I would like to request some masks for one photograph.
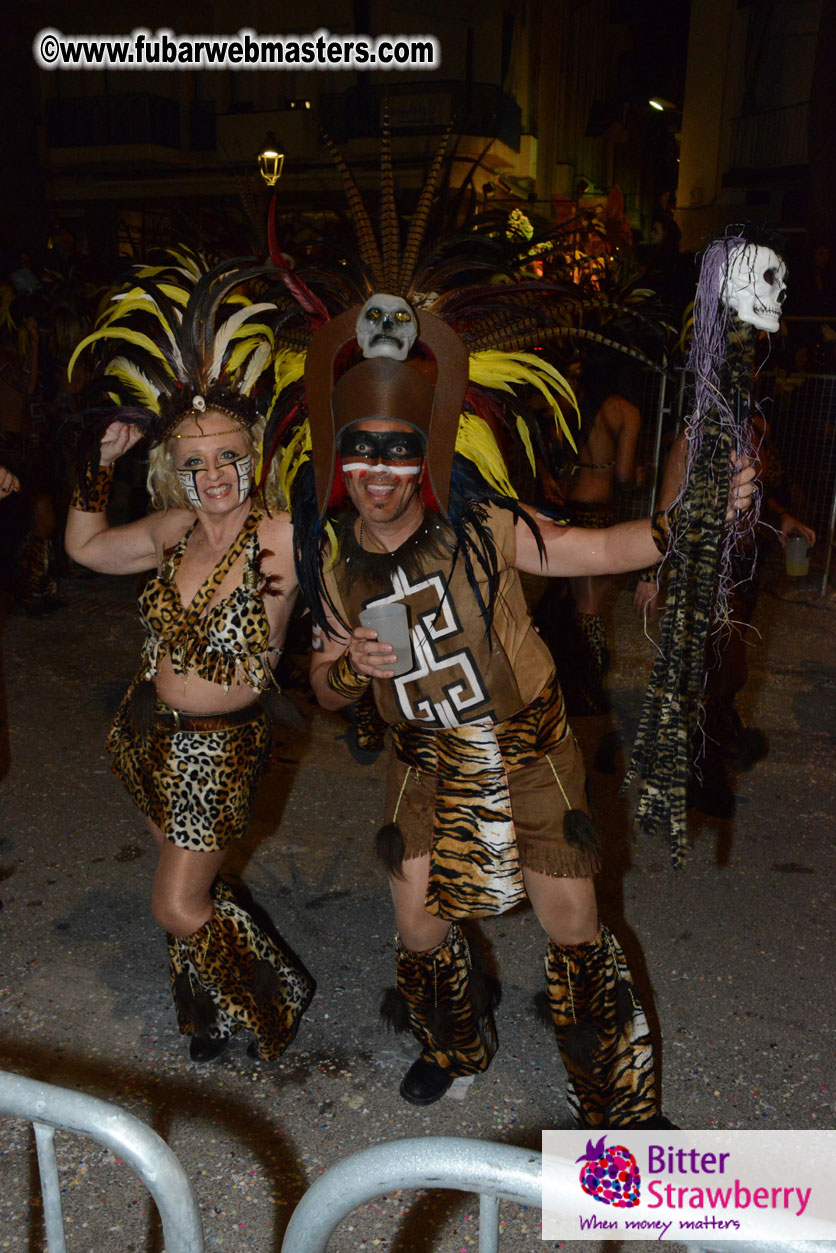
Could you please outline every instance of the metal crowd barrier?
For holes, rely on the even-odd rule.
[[[353,1154],[334,1165],[317,1178],[296,1206],[286,1231],[280,1253],[327,1253],[328,1243],[336,1228],[353,1210],[389,1192],[403,1188],[437,1188],[480,1194],[479,1253],[499,1253],[499,1200],[505,1200],[539,1209],[542,1205],[541,1179],[542,1157],[539,1152],[493,1142],[442,1136],[410,1138],[386,1142]],[[835,1253],[836,1241],[723,1241],[721,1246],[716,1242],[676,1242],[690,1253],[717,1253],[718,1247],[733,1253]],[[577,1168],[568,1161],[559,1165],[560,1177],[553,1181],[556,1195],[569,1207],[577,1194]]]
[[[35,1131],[48,1253],[66,1253],[60,1185],[54,1139],[55,1129],[83,1134],[105,1146],[127,1163],[141,1178],[156,1204],[161,1219],[166,1253],[204,1253],[204,1241],[200,1214],[192,1187],[177,1157],[163,1140],[140,1120],[110,1103],[88,1095],[5,1072],[0,1072],[0,1112],[31,1121]]]
[[[282,1246],[282,1253],[325,1253],[330,1235],[352,1210],[387,1192],[402,1188],[442,1188],[480,1194],[479,1253],[497,1253],[499,1234],[499,1199],[541,1208],[541,1153],[511,1146],[461,1137],[415,1137],[387,1142],[355,1153],[334,1165],[316,1179],[294,1210]]]

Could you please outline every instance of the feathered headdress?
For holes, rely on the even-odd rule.
[[[433,506],[447,518],[468,556],[464,517],[468,500],[497,500],[518,511],[505,464],[510,441],[522,444],[534,472],[536,449],[543,437],[525,402],[525,391],[534,390],[547,401],[561,439],[574,447],[578,408],[572,388],[542,350],[546,345],[571,336],[609,344],[605,336],[583,327],[583,298],[572,284],[520,278],[532,245],[490,214],[460,226],[468,178],[446,217],[443,237],[436,230],[444,219],[442,188],[449,176],[449,132],[437,149],[403,241],[395,199],[390,140],[384,123],[380,185],[380,230],[376,231],[356,183],[340,153],[329,144],[343,182],[356,247],[330,271],[279,270],[287,290],[277,331],[276,379],[279,398],[270,415],[265,438],[265,464],[280,456],[284,492],[293,514],[300,583],[316,621],[324,626],[325,608],[317,555],[327,536],[333,549],[336,540],[328,527],[328,512],[339,503],[340,485],[335,454],[336,430],[331,402],[333,387],[363,359],[355,328],[364,303],[373,292],[403,298],[415,313],[417,336],[406,363],[427,378],[436,393],[427,428],[427,468]],[[622,344],[611,344],[617,350],[641,356]],[[481,552],[475,558],[490,564],[490,554]]]
[[[137,267],[127,285],[109,300],[93,332],[79,343],[68,365],[69,374],[82,353],[95,348],[99,356],[95,377],[88,389],[78,450],[81,484],[86,480],[81,468],[97,464],[99,440],[107,426],[115,420],[140,428],[153,447],[165,441],[186,416],[213,408],[230,414],[240,425],[250,428],[260,415],[256,397],[270,365],[274,349],[273,321],[278,311],[271,300],[254,301],[243,290],[266,276],[263,268],[246,259],[229,260],[210,267],[203,257],[185,251],[171,253],[162,265]],[[263,401],[262,414],[270,398]]]

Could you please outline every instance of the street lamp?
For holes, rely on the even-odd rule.
[[[275,186],[282,174],[284,159],[284,153],[279,151],[279,146],[272,131],[267,134],[267,142],[258,157],[258,165],[260,174],[267,186],[271,188]]]

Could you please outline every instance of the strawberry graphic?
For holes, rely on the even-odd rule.
[[[585,1154],[575,1160],[583,1163],[579,1178],[582,1190],[598,1202],[618,1208],[632,1208],[640,1203],[640,1173],[635,1157],[627,1148],[621,1145],[605,1146],[605,1135],[598,1142],[588,1141]]]

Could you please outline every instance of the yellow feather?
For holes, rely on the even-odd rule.
[[[488,424],[471,413],[463,412],[460,418],[456,441],[456,451],[474,464],[482,476],[502,494],[516,498],[517,494],[508,478],[506,464],[495,438]]]
[[[279,474],[282,492],[289,503],[291,498],[291,488],[302,462],[311,449],[311,440],[309,424],[305,422],[293,439],[289,440],[280,453]]]
[[[231,336],[231,340],[241,339],[241,342],[236,344],[230,353],[226,367],[226,373],[234,373],[250,354],[263,346],[268,349],[268,353],[272,356],[273,334],[270,327],[259,325],[242,328]],[[262,333],[258,334],[249,334],[254,331]]]
[[[510,392],[518,387],[531,386],[541,393],[551,408],[558,431],[563,433],[575,451],[577,450],[574,438],[561,409],[558,398],[568,403],[577,414],[578,430],[580,426],[580,415],[575,394],[568,382],[551,363],[534,354],[522,352],[512,353],[495,350],[485,350],[470,355],[469,372],[471,381],[479,385]]]
[[[84,338],[76,348],[67,367],[67,377],[71,377],[73,369],[78,357],[85,348],[101,339],[116,338],[143,348],[160,361],[168,374],[174,376],[167,363],[164,355],[154,342],[146,335],[126,328],[116,327],[106,327]]]
[[[274,370],[276,381],[276,392],[281,391],[286,387],[302,378],[304,374],[306,355],[304,351],[289,349],[284,349],[277,352],[274,361]]]
[[[516,423],[516,427],[528,459],[532,471],[536,476],[536,464],[529,431],[526,422],[522,417],[518,415]]]
[[[105,372],[106,377],[114,377],[127,384],[136,395],[141,405],[159,416],[160,410],[158,395],[150,381],[134,364],[124,357],[118,357],[109,363]]]
[[[339,543],[335,528],[331,522],[326,521],[324,528],[329,544],[330,555],[325,569],[330,570],[336,564],[339,554]]]

